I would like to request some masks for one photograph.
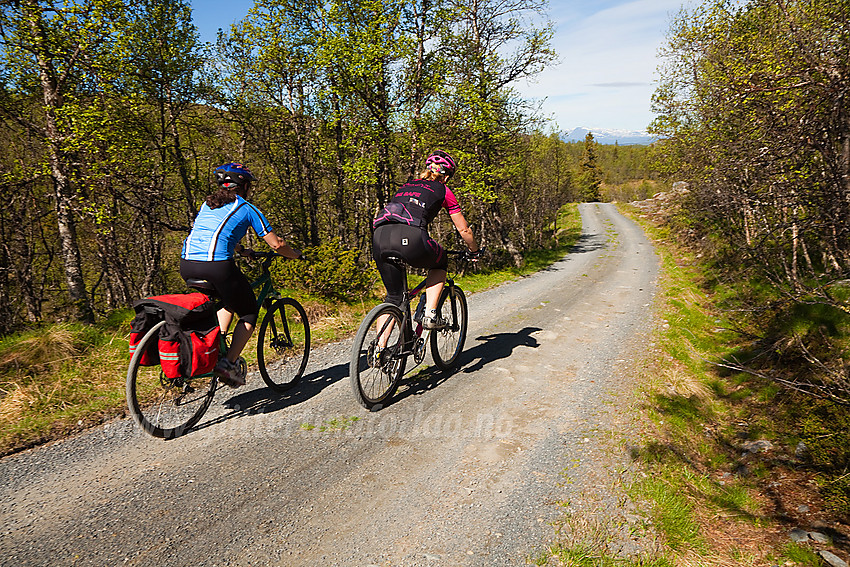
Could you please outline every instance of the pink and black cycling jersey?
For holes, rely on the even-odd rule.
[[[373,228],[389,223],[404,224],[425,228],[432,222],[439,212],[440,208],[445,208],[451,215],[460,211],[460,207],[454,194],[447,186],[437,181],[418,179],[404,184],[391,200],[379,213],[373,222]]]

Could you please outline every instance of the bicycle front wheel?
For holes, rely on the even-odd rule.
[[[372,309],[361,325],[356,335],[352,349],[349,374],[351,387],[355,397],[360,405],[369,410],[379,410],[394,393],[404,372],[407,356],[404,352],[405,340],[402,311],[394,305],[385,303]]]
[[[299,302],[291,298],[283,298],[273,303],[264,317],[260,327],[257,346],[257,357],[260,374],[268,387],[277,392],[286,391],[295,385],[302,376],[307,364],[310,348],[310,328],[308,318],[304,309]]]
[[[463,349],[467,332],[468,314],[466,298],[463,292],[459,287],[453,285],[443,290],[438,305],[438,314],[449,323],[446,329],[430,331],[430,342],[432,357],[435,363],[440,369],[449,370],[455,366]]]
[[[207,410],[214,396],[217,380],[210,374],[189,378],[180,377],[172,379],[168,378],[163,374],[159,365],[151,366],[141,366],[139,362],[142,355],[158,338],[160,329],[165,323],[161,322],[156,325],[142,338],[129,364],[126,383],[126,395],[129,411],[135,422],[145,431],[155,437],[169,439],[182,435],[194,426]]]

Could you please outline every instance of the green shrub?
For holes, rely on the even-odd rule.
[[[822,495],[828,507],[842,514],[850,514],[850,479],[846,473],[850,468],[850,412],[846,411],[848,407],[817,399],[810,404],[802,423],[802,439],[806,446],[811,463],[818,472]]]
[[[372,286],[377,279],[377,273],[371,265],[365,265],[359,261],[360,251],[343,248],[338,239],[316,246],[303,249],[305,261],[291,262],[279,262],[273,267],[276,277],[286,286],[324,297],[349,301],[357,298],[371,291]]]

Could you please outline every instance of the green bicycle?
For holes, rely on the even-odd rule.
[[[141,357],[153,341],[158,341],[160,328],[166,323],[161,321],[148,331],[141,340],[129,363],[126,382],[126,397],[131,416],[142,429],[154,437],[169,439],[182,435],[195,426],[209,407],[220,383],[212,372],[193,376],[166,377],[159,366],[141,366]],[[252,252],[251,257],[264,259],[261,265],[262,273],[251,285],[257,291],[258,305],[266,310],[257,334],[257,362],[259,371],[266,385],[275,392],[282,392],[290,389],[300,380],[307,365],[310,348],[310,326],[304,307],[293,298],[283,297],[275,290],[269,270],[272,261],[280,256],[271,252]],[[221,301],[207,280],[189,280],[186,285],[205,294],[218,305]],[[222,333],[218,356],[224,356],[228,348],[227,337]],[[247,363],[240,357],[240,372],[247,372]]]

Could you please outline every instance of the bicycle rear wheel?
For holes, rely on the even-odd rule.
[[[310,349],[310,328],[308,318],[304,309],[297,301],[291,298],[282,298],[273,304],[264,317],[259,331],[257,347],[258,366],[264,382],[274,391],[280,392],[290,389],[300,380],[306,367]]]
[[[126,383],[126,395],[129,411],[135,422],[145,431],[155,437],[170,439],[182,435],[194,426],[207,410],[214,396],[216,388],[216,379],[210,374],[197,377],[187,378],[181,377],[170,379],[163,374],[159,365],[151,366],[140,366],[139,359],[153,341],[158,341],[159,330],[165,323],[161,322],[156,325],[142,338],[129,364]]]
[[[349,374],[352,390],[357,401],[365,408],[371,410],[380,409],[395,392],[405,369],[407,356],[404,352],[405,340],[402,311],[394,305],[385,303],[372,309],[361,325],[356,335],[352,349]]]
[[[440,369],[449,370],[455,366],[463,349],[467,332],[468,314],[466,298],[462,290],[455,285],[444,288],[439,301],[437,311],[449,323],[445,329],[430,331],[430,342],[432,357],[435,363]]]

